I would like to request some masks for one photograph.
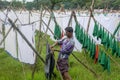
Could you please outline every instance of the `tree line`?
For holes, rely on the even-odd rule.
[[[13,0],[10,2],[9,2],[5,0],[4,1],[0,0],[0,9],[3,9],[8,7],[11,6],[14,8],[18,9],[23,8],[25,8],[29,10],[36,9],[34,10],[39,10],[41,8],[41,4],[43,6],[45,6],[52,9],[56,10],[60,9],[61,5],[62,6],[66,9],[89,9],[89,8],[91,4],[92,0],[35,0],[31,2],[27,2],[26,0],[21,1]],[[120,8],[120,0],[95,0],[94,8],[97,9],[110,9],[119,10]]]

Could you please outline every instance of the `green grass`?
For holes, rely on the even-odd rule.
[[[120,80],[120,67],[118,66],[111,60],[111,73],[108,73],[105,69],[105,72],[102,67],[99,63],[95,64],[94,65],[94,60],[89,57],[89,54],[87,54],[83,53],[83,50],[81,53],[75,52],[72,53],[75,54],[80,60],[81,61],[92,69],[97,73],[99,77],[95,77],[92,73],[77,61],[76,60],[72,55],[70,56],[69,61],[69,67],[70,65],[69,71],[70,76],[71,74],[72,80]],[[0,80],[31,80],[32,71],[33,69],[33,65],[32,65],[21,63],[17,60],[8,55],[2,48],[0,51]],[[34,76],[34,80],[46,80],[44,73],[44,65],[39,58],[37,60],[36,71]],[[42,52],[40,54],[45,60],[45,56],[46,48],[45,50],[46,43],[45,39],[41,39],[40,44],[38,45],[42,46]],[[61,80],[60,77],[59,73],[56,69],[55,67],[55,73],[57,74],[57,78],[55,79],[51,79],[54,80]],[[115,58],[117,57],[113,56],[109,53],[113,58],[116,62],[120,64],[120,58]],[[53,42],[53,41],[49,39],[49,36],[47,36],[47,38],[50,44],[54,43]],[[38,42],[38,35],[37,33],[36,40],[36,46]],[[55,52],[55,57],[57,61],[57,59],[58,53]],[[37,45],[36,48],[38,48]],[[60,48],[58,47],[57,47],[58,49]],[[40,52],[39,50],[41,49],[37,50]]]

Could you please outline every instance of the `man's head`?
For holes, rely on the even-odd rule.
[[[65,28],[66,34],[66,35],[69,39],[70,38],[73,36],[73,28],[71,27],[67,27]]]

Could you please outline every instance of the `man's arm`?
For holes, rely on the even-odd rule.
[[[56,41],[51,47],[52,48],[56,46],[57,45],[62,45],[62,44],[66,37],[65,37],[61,39]]]
[[[55,47],[58,43],[59,42],[55,42],[52,46],[50,46],[51,49]]]

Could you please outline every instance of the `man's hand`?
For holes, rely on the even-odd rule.
[[[53,47],[55,46],[50,46],[50,50],[54,52],[54,48]]]
[[[54,51],[54,46],[55,46],[59,43],[55,42],[54,44],[50,46],[51,51],[55,52]]]
[[[50,48],[51,49],[55,46],[53,45],[51,45]]]

